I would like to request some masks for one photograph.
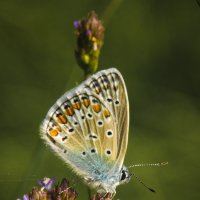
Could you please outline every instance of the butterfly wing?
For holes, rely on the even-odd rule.
[[[101,101],[106,107],[108,111],[110,111],[111,116],[110,121],[114,120],[114,126],[113,130],[115,135],[113,135],[114,144],[112,150],[113,154],[114,152],[113,158],[116,166],[119,166],[120,170],[122,166],[127,148],[128,141],[129,119],[129,103],[125,83],[121,74],[116,68],[112,68],[110,69],[101,71],[95,75],[85,83],[89,88],[91,90],[96,94]],[[103,145],[112,140],[108,140],[106,136],[104,138]],[[106,148],[106,145],[103,146]]]
[[[109,169],[110,169],[117,165],[117,169],[121,169],[125,155],[127,146],[128,138],[129,113],[128,100],[126,89],[123,79],[119,71],[113,68],[111,69],[101,71],[94,75],[77,87],[64,94],[49,111],[41,126],[41,133],[42,137],[58,156],[60,156],[75,172],[84,177],[90,177],[94,178],[97,170],[102,170],[98,173],[104,173],[102,164],[106,162],[109,163]],[[105,170],[108,170],[108,165],[105,165]]]

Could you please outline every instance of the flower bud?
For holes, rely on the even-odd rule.
[[[74,22],[75,32],[75,34],[77,38],[77,46],[75,52],[76,59],[79,65],[84,71],[86,76],[87,76],[93,73],[97,70],[100,52],[103,44],[104,34],[104,28],[101,21],[98,18],[95,12],[91,11],[90,13],[89,11],[87,18],[79,20]]]

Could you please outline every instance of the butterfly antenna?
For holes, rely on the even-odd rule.
[[[137,180],[138,181],[146,188],[153,193],[155,193],[157,192],[153,189],[149,187],[140,180],[139,177],[138,177],[134,174],[131,175],[134,176]]]
[[[168,164],[168,161],[164,161],[166,162],[157,163],[153,163],[141,164],[136,164],[129,166],[128,167],[128,168],[137,167],[142,167],[151,166],[149,167],[154,166],[160,166],[158,167],[163,166],[164,166]]]

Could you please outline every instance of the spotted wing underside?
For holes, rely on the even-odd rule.
[[[101,166],[102,159],[105,162],[111,163],[111,166],[117,165],[121,167],[123,163],[126,151],[128,139],[129,114],[128,109],[129,109],[128,100],[126,89],[123,79],[119,71],[113,68],[111,69],[101,71],[93,75],[79,86],[66,93],[60,98],[57,101],[49,111],[41,127],[41,135],[45,140],[59,156],[63,158],[65,162],[69,164],[77,173],[86,176],[91,175],[91,171],[95,170],[95,166]]]

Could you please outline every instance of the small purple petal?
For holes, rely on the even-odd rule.
[[[92,34],[91,30],[88,29],[86,33],[88,36],[92,35]]]
[[[55,181],[55,178],[50,179],[48,178],[44,178],[44,181],[39,180],[38,182],[39,186],[40,184],[43,188],[44,186],[47,190],[51,190],[52,186]]]
[[[27,194],[26,193],[23,197],[23,200],[29,200],[29,198]]]
[[[48,189],[46,190],[50,190],[51,189],[54,182],[55,182],[55,178],[51,178],[53,179],[50,179],[47,183],[45,187]]]
[[[42,181],[40,180],[39,179],[38,184],[41,185],[43,187],[45,187],[46,184]]]
[[[78,28],[80,24],[80,22],[78,21],[74,21],[73,25],[74,25],[75,28]]]

